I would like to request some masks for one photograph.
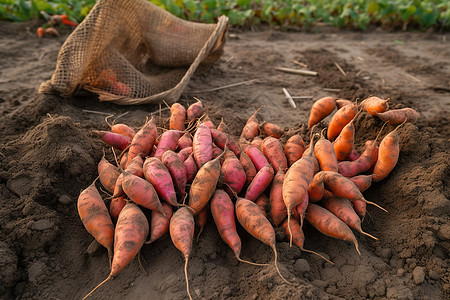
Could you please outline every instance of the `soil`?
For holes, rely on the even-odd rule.
[[[211,119],[217,125],[223,117],[233,136],[238,136],[247,118],[259,108],[258,120],[277,124],[285,130],[282,139],[297,131],[309,142],[309,131],[305,126],[313,100],[328,95],[358,101],[370,95],[389,98],[390,108],[412,107],[422,115],[416,124],[407,123],[398,129],[401,150],[398,163],[390,175],[364,192],[365,197],[387,209],[388,214],[370,205],[362,228],[380,239],[374,240],[355,231],[361,253],[359,257],[352,243],[325,236],[305,222],[305,248],[315,250],[333,261],[334,265],[289,245],[285,235],[277,228],[278,263],[281,272],[292,284],[283,281],[274,268],[272,249],[238,227],[243,246],[242,258],[269,265],[260,267],[237,262],[230,249],[220,238],[211,217],[198,241],[194,244],[188,267],[190,289],[194,299],[285,299],[449,299],[450,203],[450,124],[450,37],[448,33],[423,32],[347,31],[318,27],[312,32],[285,32],[263,29],[252,31],[230,30],[222,57],[208,70],[193,77],[180,102],[185,105],[194,103],[194,96],[202,100]],[[35,34],[36,23],[0,23],[0,141],[0,299],[81,299],[109,274],[107,251],[95,244],[77,215],[76,202],[80,192],[97,177],[97,165],[105,149],[109,160],[113,161],[109,149],[90,132],[94,129],[108,130],[104,114],[122,115],[119,120],[138,129],[152,112],[159,116],[159,105],[119,106],[99,101],[95,95],[77,96],[66,99],[53,95],[37,95],[39,85],[50,78],[55,68],[57,55],[69,32],[63,32],[60,37],[39,39]],[[96,291],[90,299],[187,299],[183,268],[185,260],[167,235],[150,245],[145,245],[140,254],[141,267],[136,258],[115,278]],[[365,141],[376,137],[383,124],[378,118],[361,111],[355,120],[357,148],[361,151]],[[275,67],[304,68],[292,61],[300,62],[319,74],[315,77],[283,73]],[[283,93],[283,87],[295,98],[297,108],[293,110]],[[210,91],[205,90],[256,79],[248,84]],[[318,126],[324,129],[331,117],[327,117]],[[394,129],[388,125],[382,132],[381,137]],[[165,121],[170,111],[162,110],[161,115]],[[109,196],[102,190],[105,199]]]

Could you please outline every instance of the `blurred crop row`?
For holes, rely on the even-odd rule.
[[[411,28],[423,30],[431,27],[437,30],[450,29],[450,1],[446,0],[313,0],[306,1],[294,0],[148,0],[183,19],[205,22],[215,22],[220,15],[227,15],[232,26],[246,26],[266,24],[287,28],[291,27],[312,28],[318,24],[325,24],[340,27],[347,27],[365,29],[374,26],[393,29],[406,29]],[[23,21],[41,18],[45,19],[48,15],[57,14],[65,14],[71,19],[79,22],[83,20],[96,2],[95,0],[86,0],[82,1],[72,0],[38,0],[34,1],[20,0],[0,0],[0,19],[14,21]]]

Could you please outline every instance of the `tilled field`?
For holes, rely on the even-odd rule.
[[[191,292],[194,299],[341,298],[346,299],[448,299],[450,295],[448,254],[450,249],[449,200],[450,172],[449,131],[450,94],[449,34],[426,33],[346,32],[319,27],[315,33],[263,31],[247,32],[229,31],[223,57],[208,70],[195,76],[179,102],[186,106],[195,102],[194,96],[202,100],[208,115],[217,126],[222,118],[233,136],[238,137],[247,119],[260,107],[257,116],[259,120],[277,124],[285,131],[281,140],[298,132],[309,142],[307,120],[313,101],[328,95],[351,100],[362,99],[372,95],[390,99],[390,108],[412,107],[422,115],[416,124],[407,123],[398,129],[400,140],[400,156],[397,166],[387,178],[371,186],[364,194],[365,198],[387,208],[388,214],[370,205],[363,223],[363,230],[377,237],[377,241],[356,232],[361,257],[352,243],[326,237],[305,222],[305,248],[320,252],[335,263],[331,265],[318,257],[291,247],[283,231],[277,229],[278,264],[281,272],[293,285],[283,282],[273,266],[273,250],[237,226],[242,240],[242,258],[270,265],[262,267],[239,263],[230,249],[221,239],[210,215],[199,241],[194,243],[188,268]],[[66,37],[39,39],[34,36],[33,24],[2,23],[0,27],[0,131],[0,193],[0,252],[0,299],[80,299],[109,274],[107,251],[102,248],[88,248],[93,239],[82,225],[76,210],[77,195],[97,177],[97,164],[106,148],[90,130],[108,130],[104,114],[123,115],[119,120],[138,129],[150,114],[156,115],[160,126],[166,126],[170,110],[160,110],[160,106],[118,106],[100,102],[93,96],[66,98],[37,95],[39,84],[50,77],[55,67],[57,54]],[[95,292],[90,299],[185,299],[184,259],[167,235],[150,245],[144,245],[140,254],[143,270],[136,259],[118,276]],[[360,113],[355,120],[356,144],[360,151],[365,141],[376,137],[384,122],[366,113]],[[281,73],[275,67],[302,68],[292,61],[300,62],[319,74],[315,77]],[[283,93],[283,87],[295,98],[297,109],[292,109]],[[255,79],[249,84],[207,91],[211,89]],[[317,126],[324,129],[330,121],[329,116]],[[109,152],[107,158],[114,161]]]

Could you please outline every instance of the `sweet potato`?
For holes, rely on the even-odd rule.
[[[199,229],[196,240],[197,244],[199,240],[199,238],[207,222],[208,216],[210,209],[208,203],[194,218],[196,224]]]
[[[213,157],[213,146],[211,132],[209,128],[203,124],[200,124],[197,129],[194,135],[193,142],[193,150],[195,161],[200,169],[206,162],[210,161]]]
[[[339,109],[346,105],[354,104],[353,103],[353,102],[349,100],[345,99],[336,99],[336,103],[337,109]]]
[[[187,181],[187,177],[185,165],[178,155],[174,152],[168,149],[163,155],[161,159],[163,163],[168,170],[172,178],[176,192],[178,196],[178,200],[184,199]]]
[[[297,213],[300,223],[300,227],[303,228],[305,213],[306,215],[306,211],[309,204],[309,194],[307,193],[306,192],[304,200],[298,205],[294,208],[293,213]]]
[[[213,218],[220,235],[222,239],[232,250],[239,261],[247,263],[257,265],[261,265],[241,259],[240,255],[241,251],[241,240],[238,234],[236,229],[235,218],[234,205],[230,198],[228,194],[222,190],[217,189],[214,194],[210,201],[211,211]]]
[[[311,148],[309,144],[303,153],[302,156],[303,157],[310,156],[313,163],[314,169],[314,173],[316,173],[320,171],[320,167],[319,162],[315,155],[313,151],[311,155]]]
[[[358,215],[361,219],[361,221],[362,223],[364,219],[367,211],[367,205],[365,202],[357,200],[358,201],[352,201],[351,203],[354,210]]]
[[[154,155],[152,156],[160,159],[162,159],[161,158],[165,151],[170,150],[175,151],[178,145],[178,141],[180,138],[184,133],[184,131],[174,130],[167,130],[162,134],[160,138]]]
[[[328,125],[327,136],[328,140],[332,140],[337,137],[345,125],[346,125],[355,117],[357,110],[356,105],[352,103],[353,104],[343,106],[343,107],[336,111],[336,112],[332,117]]]
[[[242,198],[238,197],[235,204],[236,216],[239,222],[244,229],[254,237],[272,248],[274,252],[275,256],[275,266],[278,273],[283,280],[288,283],[292,284],[284,278],[279,270],[277,263],[277,253],[276,246],[275,231],[269,221],[264,215],[261,211],[257,204],[252,201]]]
[[[317,142],[314,148],[314,155],[317,159],[319,163],[321,171],[331,171],[338,172],[338,163],[335,151],[331,142],[325,138],[322,130],[321,137]]]
[[[39,38],[40,38],[44,37],[45,33],[45,29],[42,27],[38,27],[37,30],[37,34]]]
[[[239,159],[243,167],[246,174],[246,184],[250,184],[250,183],[256,175],[257,171],[256,168],[251,160],[248,156],[244,151],[242,151],[239,157]]]
[[[240,141],[250,141],[259,134],[259,124],[256,115],[259,109],[251,116],[250,116],[242,130],[240,137]]]
[[[133,139],[136,133],[132,128],[125,124],[119,123],[121,124],[115,124],[111,125],[111,131],[115,133],[117,133],[126,136],[130,138],[130,140]]]
[[[130,173],[139,177],[143,177],[143,158],[140,156],[136,156],[136,157],[132,159],[132,160],[128,166],[125,170]],[[124,193],[122,186],[123,173],[120,173],[115,183],[113,194],[113,197],[119,197],[123,195]],[[118,217],[118,214],[115,216]]]
[[[333,147],[338,161],[343,161],[349,159],[349,158],[354,146],[355,132],[355,128],[353,124],[353,119],[346,125],[345,125],[340,133],[333,143]]]
[[[190,105],[189,105],[186,111],[186,117],[188,122],[190,122],[194,121],[199,118],[204,114],[204,110],[202,102],[200,100],[196,100],[198,101],[194,103]]]
[[[212,129],[216,129],[215,125],[209,117],[210,116],[205,115],[200,119],[200,123],[207,127],[207,128]]]
[[[162,162],[158,158],[154,157],[147,157],[144,162],[143,166],[144,176],[153,186],[160,197],[168,203],[173,206],[178,206],[177,199],[175,189],[172,178],[168,170]]]
[[[308,187],[308,194],[310,202],[314,203],[320,201],[324,196],[325,190],[323,178],[324,174],[323,172],[319,172],[314,175],[314,176]]]
[[[225,146],[230,150],[237,156],[239,156],[241,151],[239,145],[231,136],[224,132],[222,132],[216,129],[210,129],[210,131],[213,141],[217,146],[223,150],[224,148],[225,150]]]
[[[112,253],[114,230],[114,226],[106,206],[95,185],[95,180],[91,185],[82,191],[78,197],[77,204],[78,213],[85,228],[100,244],[108,250],[108,256],[112,258]]]
[[[218,130],[222,132],[226,132],[225,133],[229,132],[229,129],[225,122],[224,123],[223,116],[221,120],[221,121],[217,127],[217,131]]]
[[[386,212],[386,210],[377,204],[366,200],[358,188],[349,178],[345,177],[338,173],[330,171],[322,171],[316,174],[315,174],[313,182],[310,184],[312,185],[317,183],[318,188],[321,184],[325,190],[326,189],[333,193],[335,196],[347,199],[351,201],[359,200],[364,202],[375,206]],[[311,193],[310,198],[311,200]]]
[[[171,113],[169,121],[169,129],[171,130],[175,130],[184,131],[185,129],[186,114],[186,110],[182,104],[178,103],[174,103],[170,108]]]
[[[370,114],[375,115],[378,113],[382,113],[388,110],[389,106],[388,102],[389,98],[385,100],[375,96],[372,96],[367,98],[361,102],[361,107],[365,110]]]
[[[183,162],[186,160],[193,151],[192,145],[191,147],[187,147],[180,150],[177,154]]]
[[[195,222],[193,216],[187,207],[182,207],[175,212],[172,217],[170,221],[169,230],[172,241],[176,248],[181,251],[185,259],[185,267],[184,267],[186,283],[187,292],[190,299],[192,300],[189,288],[189,283],[187,273],[187,267],[190,254],[192,249],[192,245],[195,227]]]
[[[375,148],[373,152],[373,159],[372,157],[373,161],[372,164],[369,169],[364,173],[367,174],[373,174],[373,171],[378,160],[379,146],[375,146]]]
[[[127,168],[126,167],[126,166],[128,159],[128,154],[130,153],[126,152],[122,152],[121,157],[120,155],[120,159],[119,166],[123,169]]]
[[[286,170],[288,165],[287,163],[287,159],[284,152],[283,146],[279,140],[279,139],[269,136],[264,139],[261,146],[261,151],[268,160],[276,173],[280,168]]]
[[[49,34],[47,35],[59,36],[59,33],[56,28],[52,27],[49,27],[45,29],[45,33],[46,35]]]
[[[245,198],[248,200],[255,201],[268,187],[272,181],[272,180],[274,176],[274,172],[273,168],[269,165],[266,165],[258,171],[258,172],[248,187],[245,194]]]
[[[117,179],[115,184],[113,193],[113,197],[110,204],[110,214],[113,219],[117,220],[120,212],[126,204],[126,196],[122,187],[123,175],[121,172]],[[143,160],[141,156],[136,156],[131,162],[126,169],[127,172],[139,177],[143,177]]]
[[[356,175],[364,172],[370,169],[370,168],[375,161],[377,154],[376,142],[374,140],[370,140],[366,142],[366,147],[364,151],[359,158],[353,161],[342,161],[338,163],[338,173],[339,173],[346,177],[352,177]]]
[[[261,146],[263,141],[263,138],[261,136],[257,136],[255,137],[251,140],[250,145],[251,145],[259,149],[260,150],[261,150]]]
[[[206,205],[214,193],[221,173],[220,156],[214,159],[209,161],[202,166],[198,171],[191,185],[189,193],[189,200],[188,205],[194,215],[198,214]]]
[[[266,137],[273,137],[277,139],[278,139],[282,136],[283,132],[283,131],[278,125],[271,123],[265,122],[264,120],[259,126],[259,131]]]
[[[110,128],[111,132],[127,136],[131,139],[129,140],[133,139],[136,133],[134,129],[127,125],[122,123],[116,124],[115,123],[115,119],[112,124],[109,124],[108,122],[108,118],[111,116],[109,116],[105,118],[105,121]],[[114,81],[116,80],[115,78]]]
[[[347,241],[351,241],[354,245],[359,255],[361,255],[358,247],[358,243],[351,229],[342,221],[332,213],[326,209],[318,205],[310,203],[308,207],[305,218],[310,224],[323,234],[335,238]]]
[[[233,190],[233,193],[239,194],[243,188],[246,182],[246,174],[244,168],[239,160],[231,151],[227,151],[224,155],[225,159],[222,165],[222,171],[224,175],[224,180],[227,186]]]
[[[186,173],[186,178],[188,183],[193,181],[198,171],[198,167],[196,163],[192,152],[188,157],[183,163],[185,167]]]
[[[152,150],[156,140],[157,136],[157,131],[156,126],[153,121],[153,118],[145,123],[143,127],[138,131],[131,142],[128,152],[129,152],[126,167],[130,163],[132,159],[138,155],[140,155],[143,157],[147,156]]]
[[[420,115],[417,111],[411,108],[404,108],[400,109],[391,110],[381,113],[375,113],[377,117],[379,117],[383,122],[387,122],[392,125],[397,125],[401,124],[405,122],[414,123],[419,119]]]
[[[301,158],[305,149],[305,144],[302,138],[299,134],[295,134],[288,139],[285,144],[284,150],[288,163],[290,167],[293,163]]]
[[[352,177],[349,178],[356,186],[360,191],[361,193],[368,189],[371,186],[372,182],[372,175],[360,175]],[[362,220],[364,220],[366,213],[366,206],[367,206],[366,202],[358,200],[356,200],[351,202],[352,205],[356,213],[360,216]]]
[[[84,297],[83,300],[89,296],[102,285],[116,276],[127,266],[136,255],[142,247],[149,232],[149,224],[144,214],[139,207],[131,203],[127,203],[120,213],[114,234],[114,255],[109,276]]]
[[[352,228],[363,234],[368,236],[376,240],[379,239],[363,231],[361,227],[361,221],[359,217],[353,208],[351,203],[346,199],[341,198],[337,197],[332,197],[330,198],[324,198],[322,201],[323,206],[329,211],[331,212],[351,228]]]
[[[283,195],[283,200],[285,204],[288,215],[288,222],[290,222],[291,214],[292,209],[301,203],[305,198],[305,194],[308,193],[308,187],[313,178],[314,174],[314,165],[313,160],[314,146],[314,142],[312,139],[310,145],[310,150],[308,155],[304,156],[293,164],[288,170],[285,176],[283,183],[282,191]],[[292,234],[290,237],[290,244],[292,247]]]
[[[352,151],[349,157],[349,161],[353,161],[357,160],[360,156],[360,155],[356,149],[352,149]]]
[[[267,208],[268,210],[269,202],[269,198],[267,197],[265,193],[262,193],[254,202],[258,205],[262,212],[264,216],[268,219]]]
[[[262,168],[267,165],[269,165],[269,163],[267,159],[261,151],[257,148],[253,146],[249,145],[245,146],[243,150],[244,150],[245,154],[250,158],[257,171],[258,171]]]
[[[117,133],[107,131],[93,130],[92,132],[96,135],[106,144],[118,150],[122,151],[126,149],[131,143],[131,138]]]
[[[149,225],[147,219],[141,209],[135,204],[128,202],[119,215],[115,231],[114,242],[114,255],[111,273],[118,273],[113,271],[115,265],[118,270],[122,270],[136,255],[143,245],[149,233]]]
[[[285,204],[283,200],[283,192],[282,194],[283,182],[285,177],[285,173],[283,170],[279,170],[274,176],[270,190],[269,198],[270,202],[270,211],[271,219],[274,225],[274,226],[278,227],[283,221],[287,217],[287,213]]]
[[[162,205],[166,215],[166,217],[162,215],[158,212],[156,211],[152,211],[151,217],[150,230],[150,238],[149,240],[145,242],[145,244],[149,244],[159,239],[167,233],[169,232],[169,225],[173,212],[172,206],[166,203],[162,203]]]
[[[100,182],[105,189],[111,193],[113,193],[116,182],[120,174],[118,167],[112,164],[103,156],[97,166],[99,177]]]
[[[165,216],[165,213],[162,206],[155,189],[151,183],[144,179],[125,171],[123,173],[122,186],[123,190],[128,197],[134,202],[139,205],[147,208],[151,210],[155,210]]]
[[[378,182],[386,178],[395,167],[397,163],[399,156],[400,151],[399,144],[399,136],[397,130],[403,123],[397,127],[383,138],[380,144],[378,152],[378,158],[373,171],[373,176],[372,178],[374,182]]]
[[[114,222],[116,222],[121,211],[126,204],[127,196],[124,194],[123,194],[119,196],[113,196],[110,203],[109,212]]]
[[[349,178],[357,187],[360,191],[360,192],[364,192],[366,190],[371,186],[372,182],[372,175],[358,175]]]
[[[318,99],[314,102],[311,109],[310,114],[308,121],[308,129],[309,129],[314,125],[318,123],[333,112],[336,107],[336,98],[329,96]]]
[[[192,137],[191,136],[189,132],[187,132],[179,138],[177,144],[177,148],[181,150],[190,147],[192,147],[193,143]]]
[[[213,144],[213,153],[212,157],[213,159],[219,157],[223,152],[223,150]],[[223,163],[224,157],[223,155],[221,158],[221,164]]]

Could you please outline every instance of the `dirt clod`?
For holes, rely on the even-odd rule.
[[[311,269],[309,264],[307,260],[303,259],[297,259],[294,265],[295,270],[301,273],[309,272]]]
[[[423,267],[416,267],[413,271],[413,279],[415,284],[418,285],[422,284],[424,282],[425,278],[425,272]]]

